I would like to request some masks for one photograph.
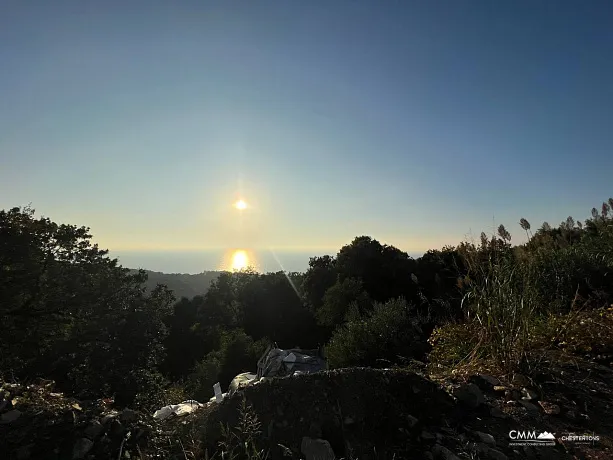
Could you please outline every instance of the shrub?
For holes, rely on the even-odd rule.
[[[554,347],[574,354],[609,355],[613,353],[613,336],[610,331],[613,330],[613,305],[606,308],[589,309],[576,311],[561,315],[553,315],[543,318],[535,328],[532,339],[534,348],[549,348]]]
[[[603,293],[606,299],[613,293],[606,275],[612,268],[610,259],[604,257],[587,244],[580,244],[556,250],[538,250],[528,261],[535,276],[532,281],[534,285],[541,304],[541,313],[565,313],[569,312],[576,296],[587,299]]]
[[[422,359],[428,348],[421,325],[424,321],[416,315],[416,310],[403,299],[395,299],[382,304],[375,302],[373,311],[366,313],[362,316],[353,311],[348,322],[335,331],[326,349],[326,354],[330,367],[335,368],[353,366],[381,366],[385,363],[398,363],[409,358]]]
[[[359,279],[351,278],[347,278],[342,281],[338,281],[331,287],[326,292],[323,299],[323,304],[316,312],[316,319],[320,325],[331,327],[342,323],[349,309],[350,305],[356,305],[362,311],[368,310],[373,303],[364,289],[363,284]]]
[[[240,328],[222,333],[220,349],[207,354],[203,360],[196,365],[188,380],[188,390],[193,397],[198,400],[208,400],[212,395],[212,386],[219,381],[223,388],[227,387],[233,378],[238,374],[244,372],[255,372],[257,368],[257,362],[266,348],[267,344],[264,340],[255,341]]]
[[[428,341],[432,347],[432,349],[428,356],[430,363],[435,366],[453,367],[470,357],[473,352],[477,349],[478,339],[473,323],[451,323],[435,328]]]

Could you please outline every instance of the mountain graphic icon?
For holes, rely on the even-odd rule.
[[[537,439],[540,440],[555,440],[555,438],[554,434],[550,433],[545,431],[545,432],[542,433],[538,435]]]

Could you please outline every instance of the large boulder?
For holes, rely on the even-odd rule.
[[[441,424],[443,414],[449,413],[455,405],[452,398],[436,384],[412,372],[401,370],[387,370],[367,368],[348,368],[282,378],[273,378],[247,388],[209,409],[196,414],[204,428],[204,441],[211,452],[221,438],[220,422],[236,427],[243,396],[252,407],[260,422],[266,447],[271,447],[271,460],[283,458],[283,450],[276,448],[279,444],[290,447],[298,454],[304,436],[317,437],[328,442],[338,458],[347,457],[351,451],[355,459],[371,455],[374,447],[382,455],[393,444],[398,445],[398,436],[410,431],[415,424],[411,414],[419,414],[419,423],[424,426]],[[314,423],[319,428],[313,431]]]

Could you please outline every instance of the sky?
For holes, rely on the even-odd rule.
[[[58,222],[89,226],[99,246],[120,252],[200,251],[242,248],[308,252],[335,251],[361,234],[413,253],[452,244],[504,223],[517,243],[523,242],[519,219],[525,217],[537,228],[544,220],[555,225],[570,215],[583,220],[613,193],[613,4],[608,1],[369,1],[227,0],[205,1],[1,1],[0,12],[0,208],[31,204],[37,212]],[[242,212],[231,205],[240,197],[250,205]]]

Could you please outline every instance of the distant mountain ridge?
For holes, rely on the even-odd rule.
[[[148,291],[153,290],[157,284],[163,284],[173,291],[177,300],[183,297],[192,298],[198,295],[204,295],[208,290],[211,284],[222,272],[220,271],[207,271],[197,274],[184,274],[176,273],[170,274],[148,270],[144,270],[148,276],[145,285]],[[132,272],[137,272],[138,270],[131,269]]]

